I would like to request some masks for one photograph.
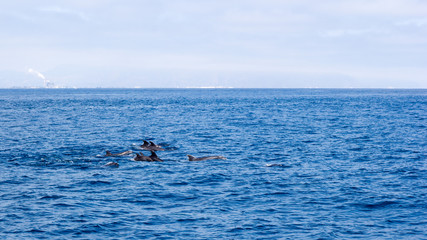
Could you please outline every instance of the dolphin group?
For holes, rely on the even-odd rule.
[[[143,150],[150,151],[152,155],[148,156],[144,155],[142,152],[136,153],[135,157],[133,159],[134,161],[155,162],[163,162],[163,160],[158,157],[156,153],[156,151],[164,151],[165,149],[161,146],[151,141],[149,141],[143,140],[143,144],[139,146]],[[215,159],[226,159],[226,157],[220,156],[213,156],[195,157],[191,155],[187,155],[190,162],[191,161],[201,161]],[[130,150],[118,153],[114,153],[114,154],[109,151],[106,151],[106,153],[105,157],[112,157],[129,155],[134,153],[134,152]],[[118,163],[114,162],[110,162],[105,165],[106,166],[111,166],[118,167]]]
[[[146,156],[142,153],[136,153],[136,155],[134,158],[135,161],[139,161],[156,162],[162,162],[164,161],[160,159],[155,152],[156,151],[163,151],[165,150],[162,146],[158,145],[151,141],[149,141],[143,140],[143,144],[140,147],[144,150],[150,151],[151,153],[151,155],[150,156]]]

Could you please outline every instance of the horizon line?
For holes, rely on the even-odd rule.
[[[29,90],[32,89],[38,89],[36,90],[45,89],[55,90],[66,89],[130,89],[188,89],[199,89],[214,90],[219,89],[217,90],[226,89],[344,89],[351,90],[351,89],[358,90],[369,89],[376,90],[374,89],[383,90],[396,90],[400,89],[409,90],[427,90],[427,88],[400,87],[218,87],[204,86],[202,87],[54,87],[50,88],[42,87],[0,87],[0,89],[8,90],[23,89]]]

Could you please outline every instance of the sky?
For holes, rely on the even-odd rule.
[[[149,88],[222,87],[248,88],[427,88],[427,0],[327,0],[319,1],[297,0],[152,0],[72,0],[66,1],[28,0],[0,1],[0,88],[57,86],[62,87],[92,88],[96,87]]]

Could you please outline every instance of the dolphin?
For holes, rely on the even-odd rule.
[[[110,151],[106,151],[106,155],[104,156],[120,156],[129,155],[133,153],[133,151],[129,150],[127,151],[122,152],[114,154],[113,155]]]
[[[119,164],[116,162],[109,162],[103,166],[107,167],[119,167]]]
[[[134,158],[135,161],[143,161],[152,162],[153,160],[148,156],[144,156],[144,154],[142,153],[136,153],[136,156]]]
[[[162,162],[164,161],[160,159],[154,151],[151,151],[150,159],[151,157],[152,161],[157,161]]]
[[[140,146],[143,150],[154,151],[164,151],[165,149],[159,145],[158,145],[151,141],[147,142],[146,140],[143,140],[144,143]]]
[[[205,160],[218,159],[224,159],[225,161],[226,157],[220,156],[211,156],[201,157],[197,158],[191,155],[187,155],[189,159],[189,161],[201,161]]]
[[[150,150],[157,151],[164,151],[165,149],[159,145],[155,144],[154,142],[150,141],[150,145],[149,146]]]

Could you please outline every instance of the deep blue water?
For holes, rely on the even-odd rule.
[[[0,95],[0,239],[274,239],[427,239],[427,90],[397,90],[257,89],[189,90],[133,89],[2,89]],[[129,156],[110,158],[101,157],[107,149],[114,153],[135,149],[145,139],[165,146],[166,151],[157,153],[165,162],[136,162]],[[197,156],[222,155],[228,159],[189,163],[186,154]],[[115,160],[121,165],[117,168],[105,167],[106,163]]]

